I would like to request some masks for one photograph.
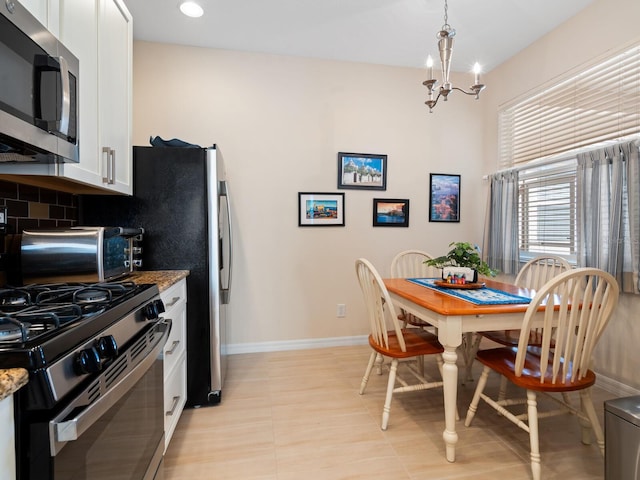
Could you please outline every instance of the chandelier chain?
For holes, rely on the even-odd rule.
[[[444,11],[444,27],[449,26],[448,21],[448,4],[447,0],[445,0]]]

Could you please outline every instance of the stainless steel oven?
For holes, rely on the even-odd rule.
[[[155,325],[113,365],[98,378],[77,395],[67,407],[48,423],[49,452],[52,459],[55,480],[89,479],[94,480],[149,480],[161,478],[156,475],[161,465],[164,444],[163,373],[161,354],[168,332],[167,324],[161,323]],[[101,388],[106,393],[97,401],[90,400]],[[42,473],[38,473],[38,478],[45,478]],[[47,429],[44,423],[40,428]]]
[[[19,480],[159,480],[163,478],[162,463],[164,446],[163,369],[162,351],[171,330],[171,319],[163,318],[164,309],[156,285],[136,285],[129,282],[86,284],[33,285],[12,291],[0,289],[0,333],[4,330],[2,320],[9,320],[9,326],[20,325],[15,338],[0,336],[0,368],[8,365],[21,366],[29,370],[29,383],[15,394],[17,474]],[[26,293],[27,301],[20,296]]]

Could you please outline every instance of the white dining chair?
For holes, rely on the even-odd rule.
[[[382,279],[374,267],[368,260],[362,258],[355,261],[356,274],[362,291],[370,326],[369,343],[372,349],[368,364],[361,382],[359,393],[364,394],[371,373],[378,355],[391,360],[387,366],[389,373],[380,429],[386,430],[388,425],[392,400],[394,393],[418,391],[442,387],[442,380],[429,379],[419,371],[414,360],[421,357],[434,356],[441,376],[442,372],[442,361],[441,354],[444,350],[435,335],[421,328],[402,328],[397,313]]]
[[[567,413],[578,416],[582,429],[582,443],[589,444],[594,433],[602,454],[604,454],[604,437],[591,397],[591,388],[595,383],[597,375],[591,370],[592,354],[598,341],[611,318],[618,301],[619,289],[615,278],[607,272],[592,268],[581,268],[565,272],[551,279],[540,288],[524,315],[517,347],[505,346],[499,348],[479,350],[476,357],[484,366],[465,420],[465,426],[469,427],[477,412],[480,399],[500,413],[499,417],[486,417],[485,422],[504,417],[529,433],[531,469],[534,480],[541,480],[541,463],[538,419]],[[518,387],[518,392],[526,391],[526,398],[494,399],[484,392],[490,371],[496,372]],[[551,396],[557,408],[539,412],[538,395]],[[580,392],[579,406],[574,406],[569,400],[570,392]],[[533,330],[538,330],[540,343],[535,346],[529,344]],[[525,414],[512,410],[526,404]],[[551,424],[549,431],[554,431]]]
[[[571,264],[562,257],[553,255],[541,255],[533,258],[526,262],[519,271],[514,281],[515,285],[535,291],[537,291],[550,280],[560,274],[572,269]],[[510,330],[502,330],[477,332],[472,349],[471,361],[475,357],[482,339],[486,339],[504,346],[517,346],[520,335],[520,330],[516,329]],[[530,338],[528,344],[531,346],[539,346],[541,342],[540,332],[536,329],[530,331]],[[507,386],[507,380],[503,377],[501,386],[499,398],[504,398]],[[467,371],[468,378],[471,371]]]
[[[435,278],[440,276],[440,270],[434,267],[428,266],[423,262],[435,258],[431,255],[423,251],[415,249],[410,249],[399,252],[392,260],[390,272],[392,278]],[[433,326],[428,322],[415,316],[401,309],[399,318],[405,325],[412,325],[424,328],[429,328]],[[436,330],[432,328],[432,333]]]

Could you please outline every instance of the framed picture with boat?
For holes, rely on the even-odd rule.
[[[389,199],[373,198],[373,226],[394,227],[409,227],[409,199]]]
[[[387,155],[369,154],[352,153],[338,152],[338,168],[337,189],[344,189],[386,190],[386,181]]]
[[[328,193],[298,192],[298,226],[345,226],[344,213],[344,193]]]
[[[429,211],[429,222],[460,222],[460,186],[461,176],[456,174],[437,174],[431,173],[430,178]]]

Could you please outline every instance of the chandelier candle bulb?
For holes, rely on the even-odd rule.
[[[474,75],[474,85],[479,85],[480,83],[480,77],[481,67],[479,63],[477,61],[474,65],[473,69]]]
[[[429,80],[433,79],[433,58],[429,55],[426,62],[428,78]]]

